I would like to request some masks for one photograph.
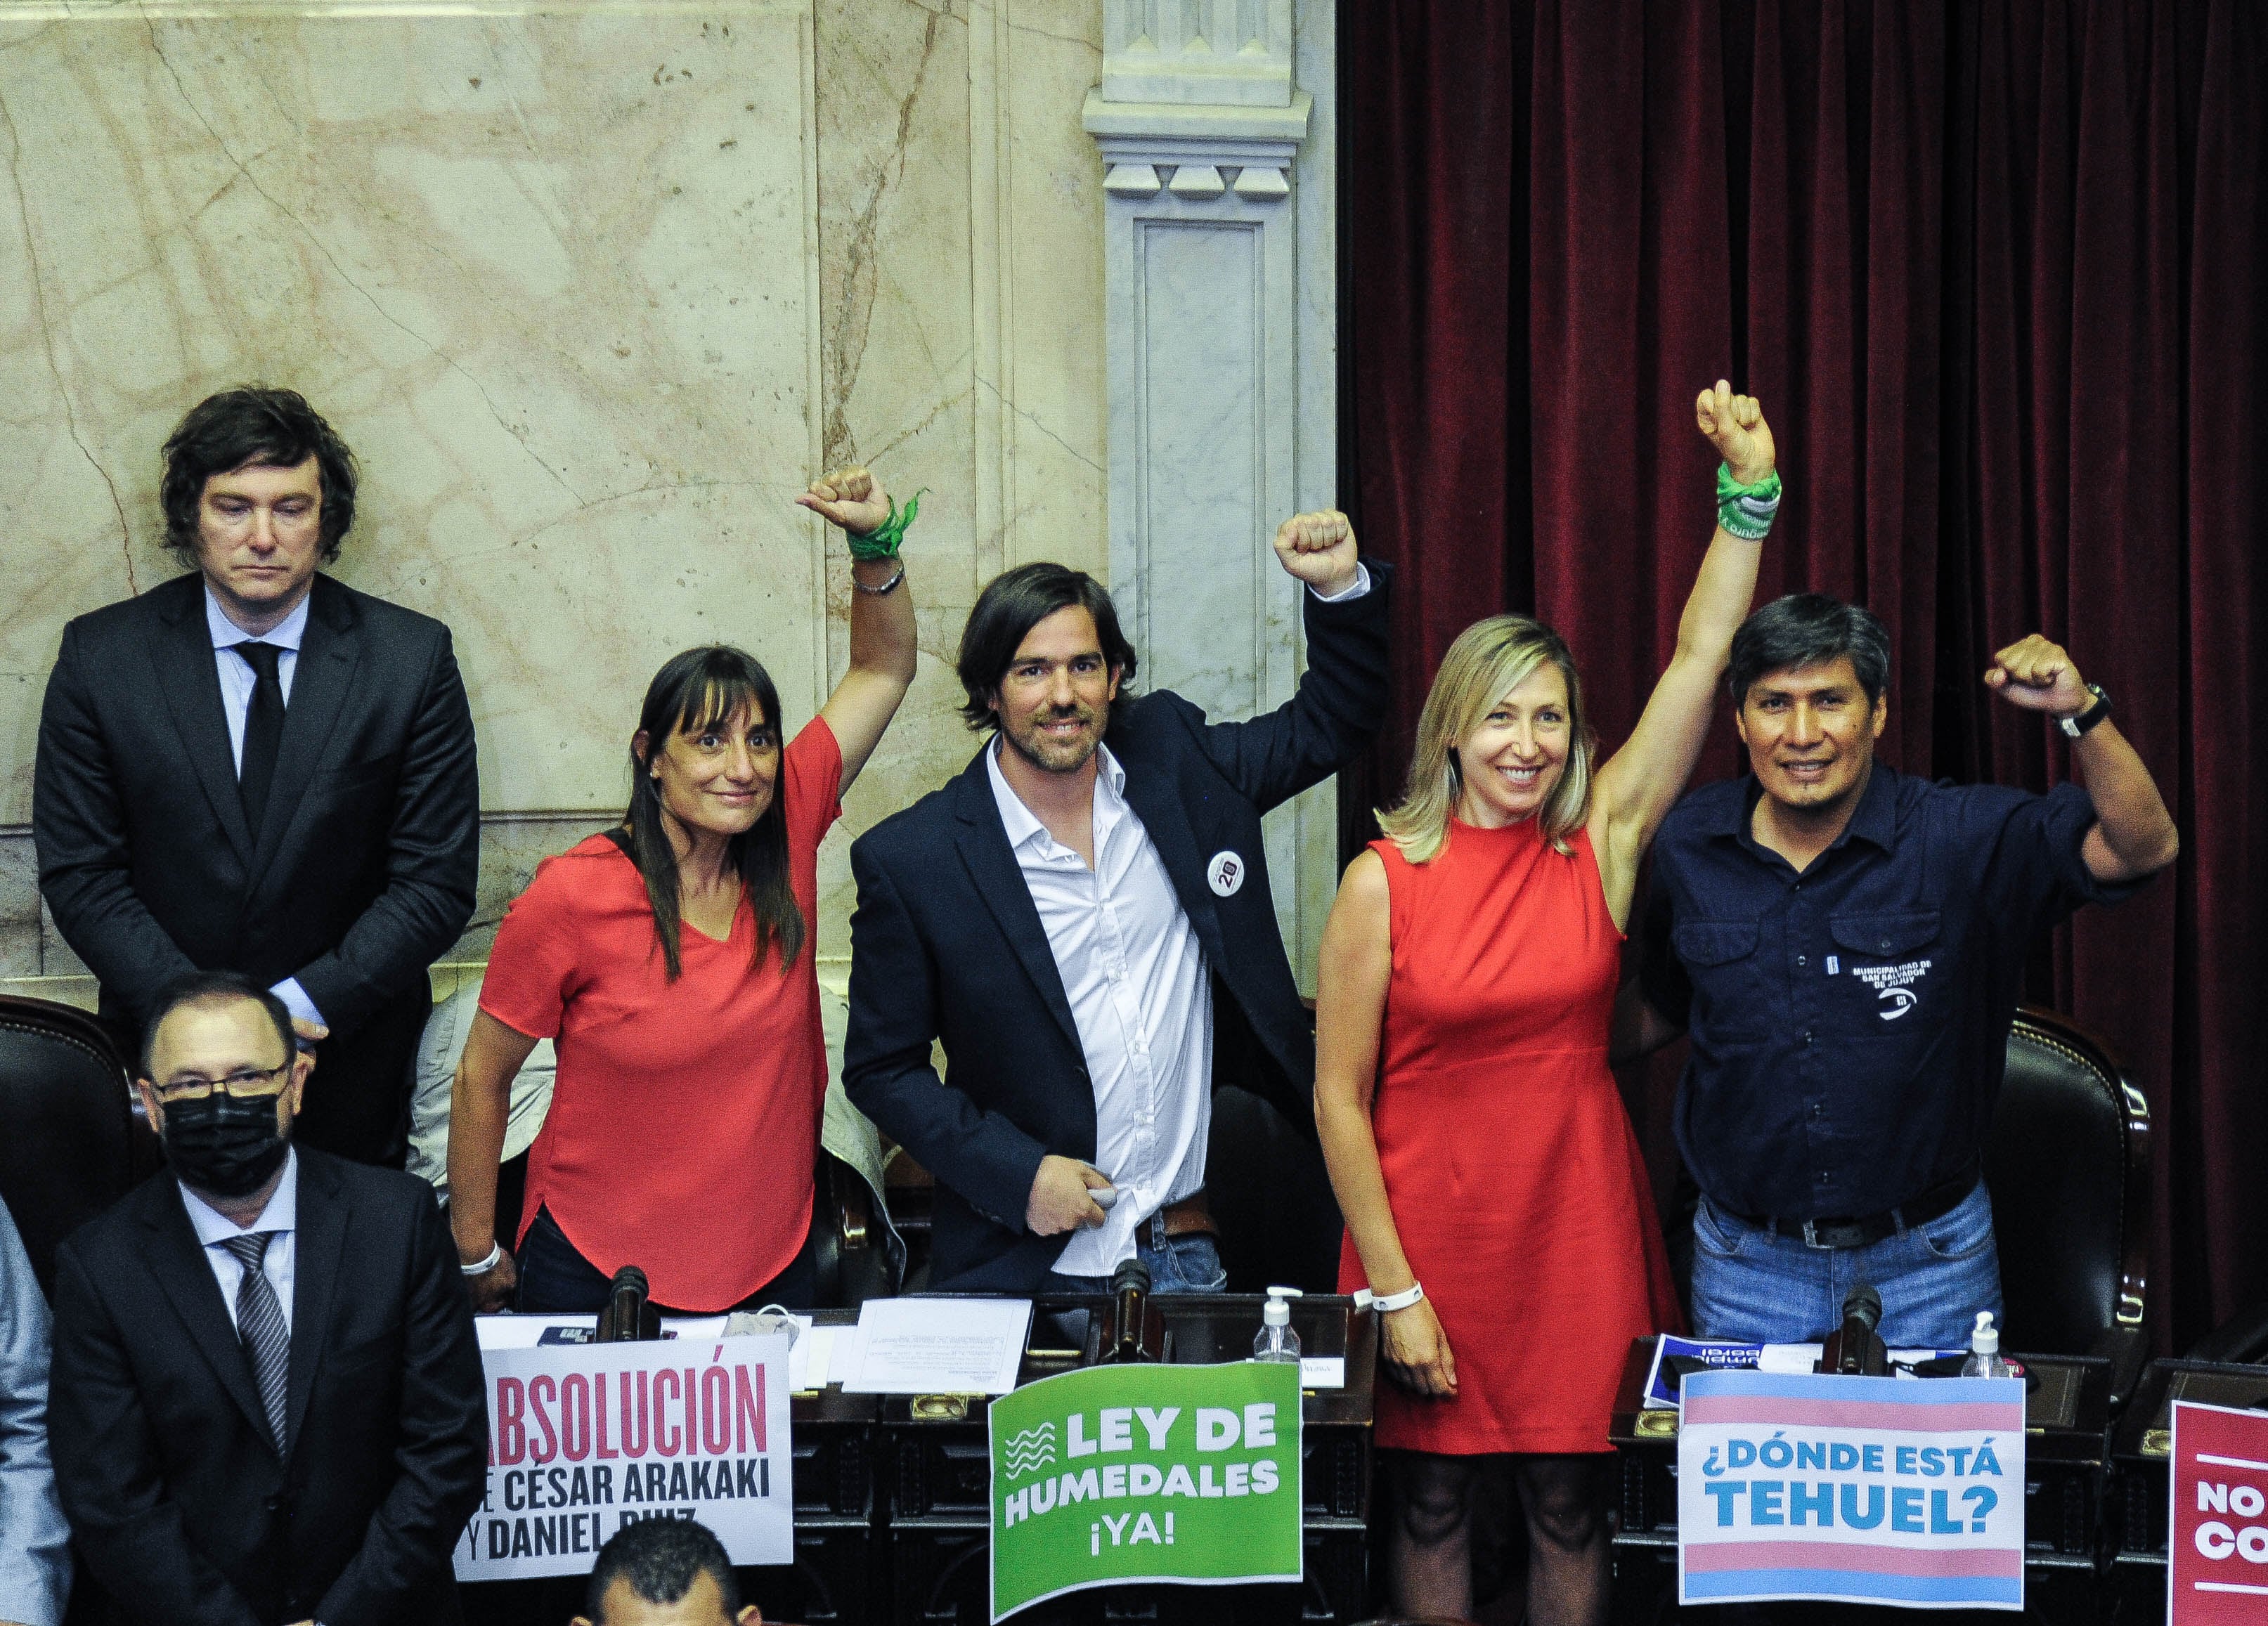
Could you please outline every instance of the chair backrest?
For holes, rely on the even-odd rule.
[[[52,1293],[55,1248],[63,1237],[120,1197],[150,1165],[149,1131],[136,1121],[130,1106],[129,1071],[106,1028],[92,1015],[74,1007],[43,1000],[0,996],[0,1195],[13,1215],[43,1291]]]
[[[2020,1012],[2007,1041],[2007,1068],[1984,1156],[1984,1174],[1992,1196],[2009,1348],[2052,1354],[2088,1354],[2112,1328],[2141,1326],[2150,1229],[2149,1108],[2143,1093],[2102,1042],[2059,1014],[2028,1007]]]

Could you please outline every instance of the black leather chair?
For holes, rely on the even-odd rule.
[[[102,1210],[158,1164],[156,1137],[131,1112],[129,1071],[107,1029],[89,1012],[47,1000],[0,996],[0,1193],[15,1219],[43,1292],[52,1294],[54,1251],[65,1235]]]
[[[2148,1357],[2145,1293],[2152,1207],[2148,1154],[2151,1119],[2147,1100],[2111,1051],[2098,1039],[2062,1015],[2027,1006],[2020,1012],[2008,1041],[2007,1071],[1984,1157],[1984,1174],[1993,1199],[2006,1313],[2005,1348],[2049,1354],[2096,1355],[2112,1362],[2112,1406],[2123,1407]]]
[[[2185,1351],[2183,1359],[2228,1364],[2268,1365],[2268,1299],[2249,1305]]]
[[[817,1280],[816,1304],[821,1306],[857,1308],[868,1299],[890,1296],[894,1290],[895,1268],[883,1226],[874,1215],[872,1192],[862,1177],[848,1164],[822,1150],[815,1168],[813,1226]]]

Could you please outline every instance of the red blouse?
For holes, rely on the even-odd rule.
[[[805,945],[784,973],[776,950],[752,969],[754,914],[745,896],[722,943],[686,924],[681,928],[681,977],[669,982],[643,879],[632,861],[602,834],[542,863],[497,930],[480,1007],[522,1034],[555,1039],[558,1065],[551,1107],[531,1151],[519,1238],[543,1205],[582,1256],[609,1275],[626,1264],[643,1268],[655,1301],[686,1311],[719,1312],[739,1303],[792,1263],[806,1237],[827,1072],[815,968],[818,844],[840,812],[841,751],[830,728],[815,717],[784,751],[781,780],[792,895],[806,923]]]

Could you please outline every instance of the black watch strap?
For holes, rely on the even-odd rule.
[[[2110,717],[2112,712],[2111,703],[2100,685],[2088,684],[2087,688],[2095,697],[2094,703],[2082,712],[2073,717],[2058,719],[2058,726],[2067,738],[2075,740]]]

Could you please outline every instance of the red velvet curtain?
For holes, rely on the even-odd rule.
[[[1765,556],[1762,596],[1808,587],[1868,603],[1892,629],[1896,662],[1883,755],[1904,770],[2046,788],[2069,769],[2043,725],[1987,696],[1979,678],[1992,650],[2036,629],[2067,644],[2084,673],[2107,688],[2181,822],[2180,865],[2117,912],[2087,911],[2037,959],[2032,994],[2104,1033],[2146,1085],[2154,1111],[2157,1232],[2151,1293],[2161,1344],[2177,1347],[2268,1289],[2268,1067],[2245,1023],[2268,970],[2268,6],[2228,0],[1366,0],[1342,8],[1351,381],[1347,489],[1366,548],[1399,563],[1396,723],[1372,763],[1373,796],[1398,785],[1430,672],[1458,629],[1498,607],[1538,613],[1571,638],[1604,742],[1620,742],[1663,663],[1712,523],[1710,456],[1692,426],[1692,394],[1721,374],[1762,396],[1791,493]],[[1737,744],[1721,724],[1698,777],[1738,771]],[[1667,1107],[1658,1087],[1641,1129],[1663,1151]]]

